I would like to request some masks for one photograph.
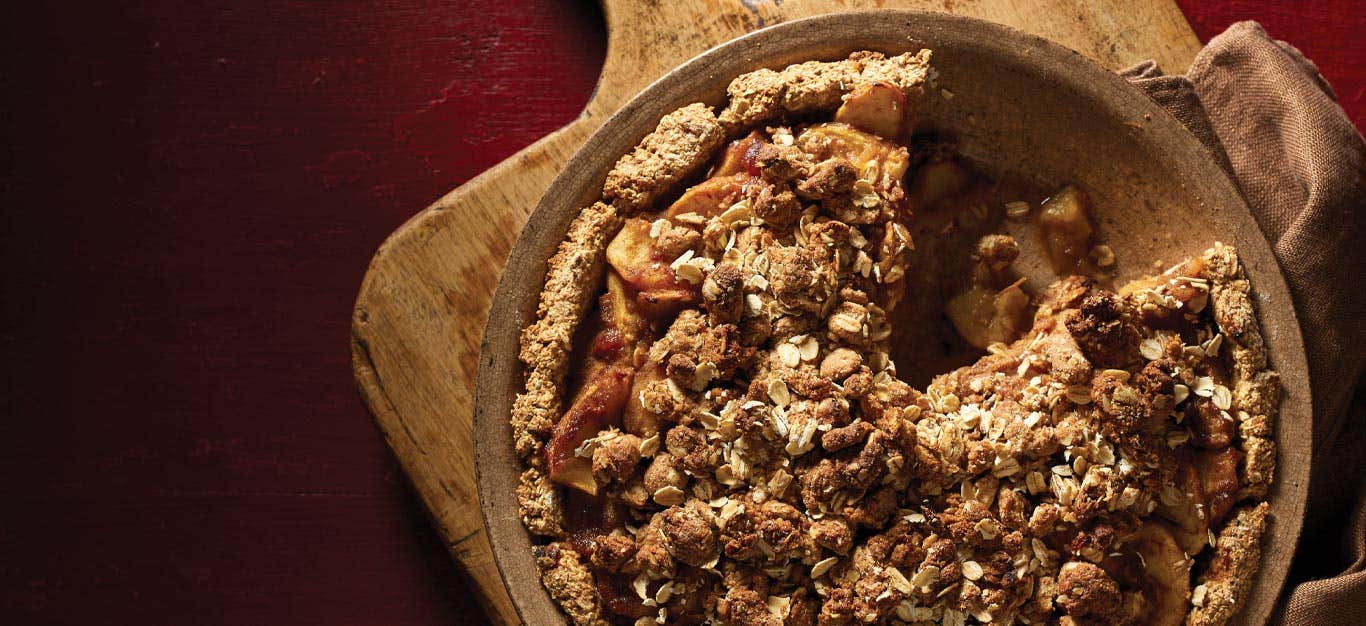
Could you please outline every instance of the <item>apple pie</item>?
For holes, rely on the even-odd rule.
[[[723,109],[693,103],[669,114],[606,177],[600,201],[582,209],[550,264],[535,319],[520,340],[526,381],[511,414],[516,451],[526,466],[516,491],[545,587],[575,625],[622,624],[1222,624],[1239,609],[1258,567],[1275,455],[1272,428],[1279,401],[1278,377],[1269,368],[1246,281],[1233,248],[1220,244],[1153,277],[1111,288],[1114,255],[1092,226],[1085,190],[1067,186],[1043,202],[1005,201],[941,142],[911,135],[917,104],[934,92],[929,50],[893,56],[870,52],[743,75],[731,82]],[[976,350],[969,363],[912,386],[894,360],[917,360],[917,338],[932,325]],[[1060,278],[1035,290],[1012,270],[1022,243],[991,228],[1002,219],[1030,223]],[[967,238],[962,271],[948,271],[946,241]],[[956,286],[943,303],[919,296],[929,279]],[[908,325],[901,311],[932,301],[934,313]]]

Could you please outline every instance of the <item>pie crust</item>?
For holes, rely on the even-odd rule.
[[[543,541],[533,549],[546,588],[574,624],[653,623],[810,624],[909,623],[1224,624],[1240,607],[1258,567],[1275,456],[1273,427],[1281,386],[1269,366],[1245,278],[1233,248],[1219,244],[1157,276],[1110,291],[1078,275],[1061,279],[1039,296],[1031,323],[1015,341],[994,343],[977,363],[937,376],[922,392],[898,380],[887,347],[896,338],[887,314],[902,297],[908,258],[915,253],[905,224],[913,219],[901,180],[914,154],[896,143],[831,119],[863,120],[847,106],[869,96],[913,109],[934,82],[929,50],[889,57],[873,52],[745,74],[732,81],[721,113],[699,103],[670,112],[606,177],[601,200],[581,210],[549,266],[535,319],[520,339],[526,382],[510,414],[516,450],[526,466],[517,489],[523,524]],[[757,139],[727,153],[750,159],[741,166],[722,160],[709,179],[678,195],[733,140]],[[592,396],[597,408],[565,454],[566,421]],[[672,254],[636,275],[608,262],[642,252]],[[629,386],[627,417],[596,428],[592,416],[622,413],[620,384]],[[581,520],[585,502],[616,511],[611,522]],[[626,330],[614,305],[656,321]]]

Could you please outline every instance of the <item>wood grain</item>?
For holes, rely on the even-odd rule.
[[[1058,42],[1115,69],[1152,57],[1170,71],[1184,71],[1200,45],[1176,6],[1170,2],[1097,2],[990,0],[936,3],[915,1],[841,2],[826,0],[788,0],[782,3],[727,0],[657,3],[604,0],[609,36],[607,55],[598,89],[581,117],[453,191],[404,224],[379,249],[370,264],[353,312],[352,351],[356,381],[368,406],[425,503],[441,536],[476,582],[491,619],[508,625],[518,621],[494,566],[480,516],[473,471],[472,399],[481,335],[498,274],[528,214],[562,164],[611,113],[637,91],[681,61],[723,41],[764,26],[795,18],[837,11],[886,7],[947,11],[1007,24]]]

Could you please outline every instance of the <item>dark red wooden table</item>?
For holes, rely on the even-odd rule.
[[[242,1],[91,3],[87,8],[11,2],[5,12],[5,153],[0,156],[0,264],[0,345],[6,360],[0,385],[7,449],[0,457],[0,623],[401,624],[476,623],[484,621],[353,389],[347,339],[351,305],[370,255],[392,229],[436,197],[573,118],[591,93],[606,38],[596,6],[586,1],[475,0],[466,2]],[[1317,61],[1360,127],[1366,114],[1366,16],[1349,0],[1284,3],[1181,1],[1202,39],[1237,19],[1256,18]]]

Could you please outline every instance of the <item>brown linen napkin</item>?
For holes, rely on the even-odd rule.
[[[1336,102],[1332,90],[1309,61],[1289,44],[1271,39],[1255,22],[1240,22],[1209,42],[1185,76],[1164,76],[1152,61],[1121,72],[1190,129],[1234,177],[1278,260],[1291,290],[1307,349],[1314,405],[1314,444],[1309,501],[1303,532],[1289,579],[1273,622],[1288,625],[1366,624],[1366,393],[1357,389],[1366,351],[1366,213],[1366,144]]]

